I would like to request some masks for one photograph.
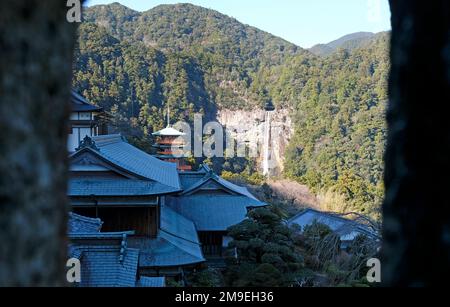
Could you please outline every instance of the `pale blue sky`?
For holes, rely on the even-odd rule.
[[[390,30],[390,13],[388,0],[183,0],[179,1],[169,0],[87,0],[87,5],[105,4],[114,2],[118,2],[137,11],[146,11],[160,4],[186,3],[186,2],[212,9],[233,17],[246,24],[251,25],[283,38],[304,48],[308,48],[318,43],[327,43],[349,33],[362,31],[375,32]]]

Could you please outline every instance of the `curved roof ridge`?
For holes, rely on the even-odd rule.
[[[76,112],[80,112],[101,111],[104,109],[96,106],[87,101],[87,99],[81,95],[76,91],[73,88],[71,91],[71,95],[72,111]]]
[[[103,223],[102,219],[96,218],[92,218],[79,215],[72,212],[69,212],[68,227],[68,232],[71,233],[99,233],[101,230]]]
[[[69,212],[69,218],[74,218],[72,219],[80,220],[86,222],[92,223],[97,225],[103,224],[102,220],[98,218],[92,218],[84,216],[71,212]]]
[[[200,180],[184,191],[182,194],[187,194],[195,190],[200,187],[208,181],[213,180],[219,184],[232,191],[242,196],[244,196],[260,202],[262,202],[254,196],[246,187],[239,186],[224,179],[216,174],[206,165],[202,165],[202,169],[206,172],[206,175]]]
[[[92,139],[96,144],[99,147],[105,146],[111,144],[113,144],[119,142],[127,142],[126,138],[122,136],[123,135],[119,133],[119,134],[104,135],[96,136],[92,137]]]

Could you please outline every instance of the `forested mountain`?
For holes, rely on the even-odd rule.
[[[263,63],[272,65],[281,63],[287,55],[299,53],[300,48],[284,40],[250,26],[244,25],[236,20],[213,10],[189,4],[161,5],[143,13],[133,11],[119,4],[115,3],[110,5],[102,5],[89,8],[84,15],[84,21],[93,22],[106,28],[109,32],[120,40],[135,41],[141,41],[147,46],[153,47],[161,50],[174,52],[185,51],[207,53],[223,60],[225,64],[253,70]]]
[[[381,195],[382,157],[385,141],[384,111],[387,98],[386,84],[389,65],[387,50],[389,34],[385,33],[375,36],[360,48],[342,49],[327,57],[320,57],[295,45],[212,10],[188,4],[162,5],[144,13],[136,12],[117,3],[87,8],[79,30],[79,38],[74,66],[73,85],[92,102],[105,108],[111,114],[113,125],[123,132],[137,145],[149,150],[151,132],[164,126],[164,106],[170,102],[173,120],[192,120],[194,112],[201,112],[211,119],[215,118],[217,109],[248,110],[262,107],[270,98],[276,106],[292,110],[295,134],[287,153],[286,176],[307,184],[316,192],[330,190],[345,197],[352,209],[369,212],[377,208]]]
[[[326,44],[320,44],[316,45],[309,49],[309,51],[317,55],[322,56],[327,56],[335,52],[339,49],[344,49],[350,51],[362,47],[370,42],[376,35],[376,34],[369,32],[359,32],[355,33],[349,34],[338,39]]]
[[[285,66],[286,71],[280,80],[286,79],[288,85],[281,83],[277,91],[291,98],[290,103],[295,106],[296,113],[295,117],[296,131],[287,154],[287,162],[286,169],[289,176],[298,178],[314,189],[331,189],[346,198],[350,207],[344,211],[354,209],[376,215],[367,204],[378,204],[382,201],[383,191],[382,181],[383,165],[383,157],[386,137],[385,110],[387,103],[387,78],[389,69],[388,44],[389,35],[385,34],[378,37],[364,48],[356,49],[353,53],[343,50],[321,61],[297,58],[292,63]],[[298,85],[299,79],[298,74],[306,70],[308,75],[302,86]],[[282,92],[281,88],[292,89]]]

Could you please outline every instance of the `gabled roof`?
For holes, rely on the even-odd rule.
[[[250,208],[267,206],[266,204],[260,201],[247,190],[247,188],[238,186],[218,176],[207,165],[202,165],[198,171],[180,173],[180,179],[184,191],[175,197],[166,197],[167,205],[181,215],[193,221],[198,231],[226,231],[228,228],[241,222],[245,219]]]
[[[188,171],[184,172],[180,172],[179,175],[181,185],[184,191],[185,190],[186,190],[193,186],[193,185],[197,183],[204,178],[205,174],[203,173]]]
[[[176,164],[162,161],[146,153],[131,145],[119,134],[117,135],[100,136],[91,138],[87,137],[81,144],[79,149],[69,157],[73,159],[87,151],[109,163],[130,173],[136,175],[139,179],[148,180],[152,180],[169,187],[176,191],[181,190]]]
[[[103,110],[102,108],[95,106],[91,104],[82,96],[75,91],[71,89],[71,108],[72,112],[93,112],[98,111],[98,112]]]
[[[249,192],[247,188],[239,186],[228,181],[222,178],[216,174],[207,166],[203,165],[199,174],[205,174],[201,179],[184,189],[184,191],[180,194],[185,195],[189,195],[193,194],[197,191],[203,186],[210,182],[214,182],[225,189],[232,193],[233,193],[250,198],[259,203],[259,205],[263,205],[263,203],[259,201],[256,197]],[[191,175],[191,180],[195,178],[195,177]]]
[[[305,226],[311,225],[315,221],[322,224],[327,225],[332,231],[341,236],[341,241],[349,241],[354,240],[357,236],[362,234],[374,239],[378,239],[378,235],[371,229],[365,225],[356,222],[342,217],[336,214],[330,213],[322,212],[312,209],[307,209],[288,220],[288,225],[292,225],[295,224],[302,227],[302,231]]]
[[[170,197],[166,197],[167,205],[175,211],[193,221],[198,231],[225,231],[230,227],[240,223],[246,218],[249,208],[266,206],[265,204],[255,199],[239,195],[185,195],[187,196]]]
[[[169,126],[164,129],[156,132],[151,135],[156,136],[170,136],[177,137],[184,136],[185,134]]]

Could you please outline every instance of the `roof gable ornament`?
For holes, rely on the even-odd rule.
[[[78,163],[78,164],[86,166],[90,165],[94,165],[96,164],[94,160],[93,161],[90,157],[84,156],[86,157],[81,158],[79,162]]]
[[[80,142],[80,143],[79,147],[75,150],[77,151],[81,150],[85,148],[89,148],[95,150],[95,151],[99,151],[101,150],[97,147],[95,142],[91,137],[87,136]]]
[[[219,177],[208,165],[204,164],[203,164],[201,165],[200,166],[200,170],[204,171],[205,173],[204,179],[209,179],[207,178],[215,179],[219,179]]]
[[[218,175],[211,169],[208,171],[208,175],[206,175],[210,178],[215,179],[219,179]]]

